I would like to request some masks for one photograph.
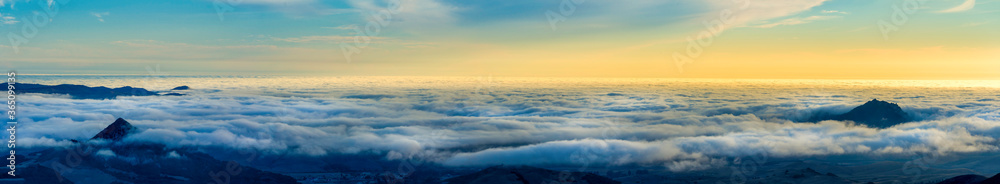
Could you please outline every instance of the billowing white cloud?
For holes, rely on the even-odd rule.
[[[26,147],[70,146],[69,139],[85,140],[121,116],[143,130],[125,141],[149,141],[180,147],[240,150],[251,149],[267,155],[289,155],[301,157],[318,157],[347,154],[375,154],[387,159],[420,158],[451,166],[477,166],[498,164],[561,165],[632,165],[661,166],[675,171],[698,170],[726,165],[726,158],[753,155],[780,157],[801,157],[840,155],[892,157],[926,153],[944,154],[998,151],[997,142],[1000,135],[1000,110],[994,88],[938,88],[931,85],[912,87],[876,87],[886,82],[858,82],[830,83],[794,80],[772,83],[751,80],[730,82],[707,80],[590,80],[502,78],[485,83],[476,79],[419,77],[340,77],[322,78],[302,77],[222,78],[200,77],[171,77],[167,80],[152,81],[142,77],[124,77],[104,80],[65,80],[58,78],[39,82],[102,85],[160,86],[152,90],[164,90],[174,86],[187,85],[193,88],[189,96],[141,97],[124,97],[114,100],[74,100],[59,96],[23,94],[18,139]],[[813,115],[842,113],[874,97],[898,103],[918,121],[885,129],[874,129],[837,121],[803,122]]]

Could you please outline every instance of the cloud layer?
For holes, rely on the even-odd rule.
[[[77,78],[43,77],[30,82],[100,85],[129,85],[164,90],[184,84],[194,88],[187,97],[126,97],[113,100],[74,100],[59,96],[22,94],[19,139],[28,147],[40,148],[67,145],[70,139],[87,139],[119,117],[125,118],[144,131],[125,140],[159,142],[175,147],[201,147],[217,149],[253,149],[265,154],[310,157],[349,154],[379,154],[387,159],[422,158],[450,166],[477,166],[501,164],[560,165],[636,165],[664,167],[677,171],[704,169],[725,164],[724,158],[763,154],[779,157],[805,157],[830,155],[903,156],[924,153],[943,154],[996,151],[1000,128],[996,89],[981,83],[890,81],[872,81],[746,80],[729,82],[712,80],[592,79],[353,77],[305,78],[248,77],[244,78],[178,77],[154,78],[132,76]],[[845,112],[871,98],[893,101],[920,121],[885,129],[874,129],[836,121],[801,123],[813,115]]]

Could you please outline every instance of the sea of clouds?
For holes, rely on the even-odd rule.
[[[454,78],[420,77],[153,77],[120,76],[100,77],[25,77],[21,81],[48,84],[67,83],[114,87],[128,85],[163,91],[179,85],[191,86],[186,96],[121,97],[111,100],[72,99],[59,95],[23,94],[19,96],[19,147],[42,148],[72,145],[69,139],[86,140],[121,116],[143,131],[124,140],[162,143],[172,147],[198,147],[239,150],[251,149],[263,154],[320,157],[331,155],[371,154],[390,160],[418,158],[447,166],[485,166],[502,164],[555,165],[661,166],[674,171],[700,170],[725,165],[725,158],[764,154],[774,157],[807,157],[837,155],[890,156],[996,152],[1000,133],[1000,89],[994,81],[907,81],[620,79],[506,78],[482,77]],[[805,122],[814,115],[843,113],[874,98],[897,103],[918,121],[884,129],[875,129],[839,121]]]

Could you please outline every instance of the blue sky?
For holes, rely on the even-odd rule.
[[[371,15],[387,8],[389,0],[362,1],[274,0],[221,1],[201,0],[162,1],[54,1],[52,6],[59,13],[45,21],[44,9],[49,1],[2,0],[0,33],[9,39],[0,39],[3,66],[31,73],[117,73],[144,74],[146,67],[159,66],[174,73],[361,75],[475,75],[609,77],[804,78],[853,78],[859,74],[840,74],[851,68],[881,66],[905,69],[898,74],[904,78],[998,78],[1000,74],[981,69],[1000,67],[995,63],[998,31],[996,0],[949,0],[925,1],[894,31],[884,38],[878,22],[892,19],[894,10],[908,1],[813,0],[749,1],[746,9],[736,2],[725,0],[693,1],[627,1],[587,0],[577,4],[570,0],[527,1],[399,0],[400,8],[372,38],[371,43],[347,57],[341,43],[358,46],[356,28],[363,28],[374,20]],[[689,44],[685,39],[696,36],[706,29],[702,22],[716,20],[723,11],[736,12],[733,21],[694,62],[681,66],[670,59],[674,53],[683,52]],[[38,34],[19,45],[10,39],[10,34],[27,38],[23,31],[32,17],[39,17]],[[936,49],[942,51],[931,56],[912,56],[887,59],[879,55],[898,53],[925,53]],[[857,62],[835,72],[823,72],[842,59]],[[843,57],[843,52],[871,51],[877,54]],[[566,19],[551,26],[549,12],[558,14]],[[940,75],[926,76],[927,70],[947,68]],[[960,60],[959,65],[941,66],[933,63],[955,62],[941,59]],[[816,62],[805,67],[791,63]],[[569,3],[574,11],[561,12]],[[923,60],[900,66],[902,61]],[[737,67],[755,72],[733,71]],[[863,78],[885,78],[881,76],[859,76]]]

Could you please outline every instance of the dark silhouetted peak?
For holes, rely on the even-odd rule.
[[[103,139],[112,140],[116,141],[121,140],[128,135],[137,131],[137,129],[125,120],[119,117],[117,120],[100,132],[91,139]]]
[[[978,183],[979,184],[1000,184],[1000,173],[997,174]]]
[[[911,121],[909,115],[900,108],[897,104],[873,99],[860,106],[859,106],[844,114],[831,118],[834,120],[848,120],[871,127],[880,128],[887,128],[899,124]]]
[[[985,176],[978,175],[972,174],[968,174],[970,175],[964,175],[953,177],[937,183],[938,184],[977,184],[987,179]]]
[[[173,90],[188,90],[191,88],[188,86],[179,86],[172,89]]]
[[[449,179],[445,181],[451,184],[493,184],[524,183],[546,183],[550,182],[561,183],[588,184],[620,184],[621,182],[613,180],[609,178],[590,173],[576,172],[570,172],[568,176],[560,176],[562,172],[551,170],[527,166],[494,166],[477,172]]]

